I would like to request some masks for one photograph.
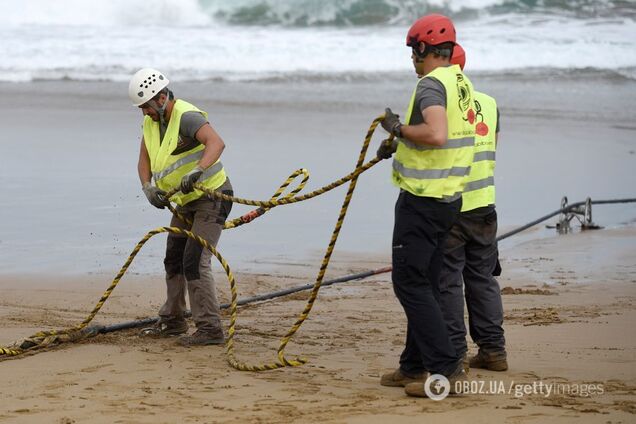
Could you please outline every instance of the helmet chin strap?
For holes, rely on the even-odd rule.
[[[425,75],[424,68],[424,61],[423,59],[416,56],[415,58],[415,62],[414,66],[415,66],[416,73],[420,78],[424,76]]]
[[[163,104],[162,106],[158,106],[156,101],[152,100],[148,102],[148,103],[155,112],[157,112],[159,116],[161,125],[165,126],[166,124],[164,114],[166,109],[169,102],[169,96],[170,95],[166,94],[166,99]]]

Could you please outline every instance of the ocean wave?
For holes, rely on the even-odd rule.
[[[215,20],[232,25],[275,25],[299,27],[316,26],[333,26],[338,27],[380,25],[400,25],[409,24],[417,17],[430,13],[442,13],[460,21],[472,20],[487,15],[493,16],[514,13],[550,15],[564,17],[591,18],[626,17],[636,19],[636,7],[633,1],[615,0],[430,0],[243,0],[236,0],[230,3],[219,0],[202,0],[201,5],[203,10]]]
[[[139,0],[113,0],[98,2],[87,2],[83,0],[32,0],[20,2],[0,0],[0,24],[15,26],[27,25],[100,26],[118,26],[133,27],[142,25],[183,26],[203,26],[226,25],[233,26],[340,27],[362,27],[372,25],[408,25],[416,17],[433,12],[444,13],[459,21],[467,21],[486,16],[494,16],[514,13],[533,14],[578,18],[621,18],[636,19],[636,6],[632,0],[305,0],[198,0],[155,0],[151,2]]]
[[[0,25],[0,81],[11,82],[57,79],[96,81],[125,81],[139,68],[150,66],[162,70],[173,80],[263,81],[268,79],[317,78],[390,73],[413,73],[409,50],[404,44],[407,25],[379,25],[372,28],[360,26],[271,26],[211,25],[167,26],[159,19],[139,19],[138,24],[105,26],[89,25],[78,16],[76,20],[84,25],[38,24]],[[504,13],[456,21],[458,40],[467,50],[467,71],[499,73],[537,68],[574,70],[603,69],[633,80],[636,67],[636,21],[626,17],[580,19],[546,14]],[[171,13],[175,21],[203,6],[192,0],[165,0],[156,3],[170,8],[154,10],[160,17],[176,8],[183,14]],[[131,21],[139,8],[124,9],[120,0],[95,3],[95,14],[101,15],[103,22],[117,21],[105,10],[120,5]],[[495,4],[495,0],[467,0],[461,3],[466,7]],[[0,10],[0,20],[12,18]],[[36,22],[41,15],[34,12],[30,17]],[[37,5],[40,0],[33,0],[22,4]],[[66,10],[56,12],[67,19]],[[125,0],[135,6],[137,0]],[[464,10],[454,2],[459,11]]]

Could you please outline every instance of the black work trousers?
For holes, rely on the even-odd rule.
[[[395,205],[395,218],[392,259],[393,267],[392,276],[394,291],[404,310],[407,318],[407,332],[405,348],[400,358],[400,370],[407,375],[412,375],[427,371],[448,376],[461,364],[461,357],[456,351],[450,339],[438,300],[439,294],[439,278],[443,260],[443,248],[444,242],[461,209],[461,199],[448,203],[442,203],[432,198],[420,197],[402,190]]]
[[[505,351],[505,342],[503,326],[503,310],[499,284],[493,275],[497,263],[498,253],[496,238],[497,228],[497,214],[493,205],[461,213],[456,223],[451,230],[445,244],[444,253],[444,263],[440,279],[440,303],[451,339],[458,353],[463,354],[467,351],[466,330],[464,319],[464,296],[462,288],[465,287],[465,298],[468,311],[470,336],[481,350],[490,353],[497,353]]]

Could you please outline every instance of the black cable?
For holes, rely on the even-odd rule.
[[[311,289],[314,285],[313,283],[303,285],[250,297],[237,300],[237,305],[240,306],[252,303],[271,299]],[[100,326],[92,327],[94,331],[101,333],[108,333],[147,325],[151,325],[157,322],[159,318],[148,318],[109,326]],[[371,276],[391,271],[391,266],[348,275],[329,280],[323,282],[321,286],[328,286],[339,283],[362,279]],[[230,307],[229,302],[220,306],[221,309],[226,309]],[[190,317],[192,312],[186,311],[185,316]]]
[[[310,289],[315,285],[312,283],[272,292],[241,299],[238,300],[237,305],[240,306],[252,303],[271,299]],[[580,206],[585,205],[586,201],[571,204],[530,222],[524,225],[497,237],[497,242],[510,237],[546,220],[561,213],[566,213]],[[102,333],[108,333],[147,325],[151,325],[157,322],[158,318],[148,318],[140,320],[133,321],[107,326],[95,326],[91,327],[92,331]],[[392,271],[391,266],[348,275],[323,282],[321,286],[326,286],[365,278],[369,276],[376,275]],[[636,202],[636,198],[628,198],[626,199],[592,200],[590,204],[611,204],[632,203]],[[231,305],[227,304],[222,304],[220,309],[226,309]],[[186,317],[192,316],[190,311],[186,311]]]
[[[498,236],[496,240],[499,241],[509,237],[525,230],[552,217],[561,213],[565,213],[569,212],[573,209],[583,205],[587,202],[585,201],[574,203],[528,223],[522,226],[504,234],[500,236]],[[619,199],[601,200],[591,201],[591,204],[607,204],[630,203],[636,202],[636,198],[629,198],[627,199]]]

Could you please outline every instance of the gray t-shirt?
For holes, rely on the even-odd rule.
[[[176,148],[172,153],[172,155],[180,154],[193,148],[200,144],[195,137],[196,132],[204,125],[208,122],[201,112],[194,111],[190,111],[182,114],[180,122],[179,135],[178,143]],[[162,141],[164,136],[167,126],[160,125],[160,134]]]
[[[446,90],[442,83],[436,79],[431,77],[427,77],[420,80],[418,84],[415,98],[414,109],[410,120],[409,125],[417,125],[423,123],[422,111],[428,107],[438,105],[446,108]]]

